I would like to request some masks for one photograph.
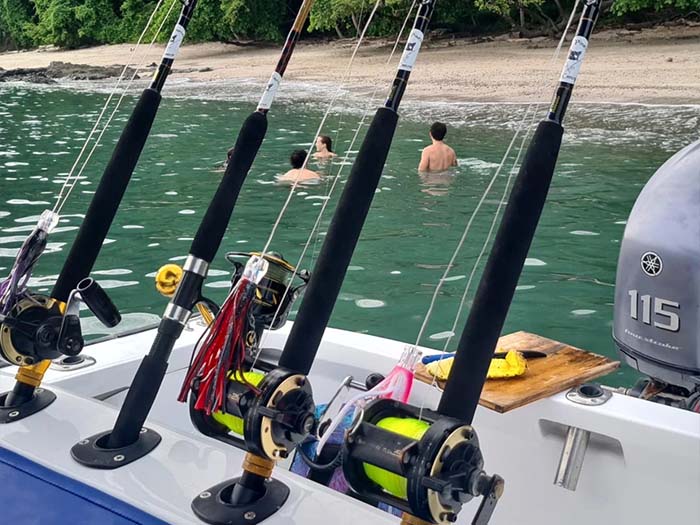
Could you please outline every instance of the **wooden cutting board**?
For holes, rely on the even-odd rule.
[[[598,377],[608,374],[619,367],[619,361],[613,361],[603,356],[595,354],[531,333],[520,331],[500,337],[496,351],[519,350],[536,350],[547,354],[547,357],[528,360],[528,369],[523,376],[506,379],[487,379],[481,395],[480,404],[501,414],[579,385]],[[420,362],[415,369],[416,378],[431,385],[434,378]],[[438,381],[438,386],[444,389],[444,381]]]

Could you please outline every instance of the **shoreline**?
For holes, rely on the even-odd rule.
[[[430,41],[424,47],[405,96],[414,101],[474,103],[506,103],[549,102],[565,56],[565,49],[554,63],[551,58],[557,43],[549,38],[515,39],[500,37],[489,42],[475,43],[467,39],[441,39]],[[662,27],[641,31],[607,30],[594,35],[575,90],[575,103],[639,104],[644,105],[700,105],[700,24],[696,26]],[[243,47],[230,44],[207,43],[183,46],[174,67],[173,79],[201,82],[234,80],[265,83],[280,54],[277,46]],[[284,77],[292,84],[303,83],[318,91],[319,98],[327,98],[332,79],[342,79],[355,41],[347,40],[328,43],[301,42]],[[71,50],[42,49],[30,51],[0,53],[0,69],[47,67],[53,61],[94,66],[109,66],[125,62],[133,46],[123,44]],[[361,47],[346,86],[353,94],[368,94],[376,86],[389,85],[400,53],[387,65],[391,44],[385,40],[370,40]],[[160,61],[164,45],[155,45],[140,53],[144,66]],[[146,69],[141,72],[142,79],[147,78],[152,70]]]

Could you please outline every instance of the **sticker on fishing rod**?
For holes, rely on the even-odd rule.
[[[177,24],[174,29],[172,33],[169,41],[163,56],[164,59],[174,59],[184,38],[186,32],[185,28],[181,24]]]
[[[588,40],[582,36],[578,36],[573,39],[570,49],[568,57],[560,78],[560,82],[565,82],[574,85],[579,74],[581,66],[588,44]]]
[[[413,29],[410,34],[403,53],[399,67],[400,70],[408,71],[412,71],[416,61],[424,36],[423,32],[417,29]]]
[[[282,80],[282,76],[278,73],[274,72],[271,77],[267,85],[258,105],[258,109],[269,110],[275,98],[280,85]]]

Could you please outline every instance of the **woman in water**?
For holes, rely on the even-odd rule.
[[[304,167],[304,164],[308,153],[304,150],[295,150],[290,157],[290,161],[292,169],[277,179],[278,182],[287,183],[294,183],[296,182],[301,184],[308,183],[317,183],[320,179],[320,175],[317,173]]]
[[[325,160],[333,158],[337,155],[332,151],[332,139],[328,136],[321,135],[317,138],[315,146],[317,151],[313,155],[314,158],[318,160]]]

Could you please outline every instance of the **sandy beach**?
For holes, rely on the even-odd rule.
[[[700,24],[632,31],[622,29],[594,33],[576,90],[576,102],[652,103],[657,104],[700,104]],[[542,89],[556,82],[565,54],[564,50],[556,63],[551,61],[556,42],[551,39],[515,39],[501,37],[489,42],[476,43],[467,39],[440,39],[427,42],[412,77],[407,96],[417,100],[475,102],[526,102],[550,97],[552,89]],[[175,75],[196,80],[253,79],[266,81],[278,58],[279,48],[275,46],[239,46],[228,44],[209,43],[184,46],[176,62]],[[343,78],[354,43],[350,40],[329,43],[307,42],[300,45],[288,69],[286,79],[327,86],[329,81]],[[113,45],[67,51],[48,49],[0,54],[0,68],[43,67],[54,61],[94,65],[123,64],[131,49],[131,45]],[[368,41],[360,50],[348,82],[349,87],[360,91],[392,78],[397,55],[390,67],[386,63],[392,44],[386,41]],[[145,55],[144,65],[159,61],[164,46],[155,44]]]

